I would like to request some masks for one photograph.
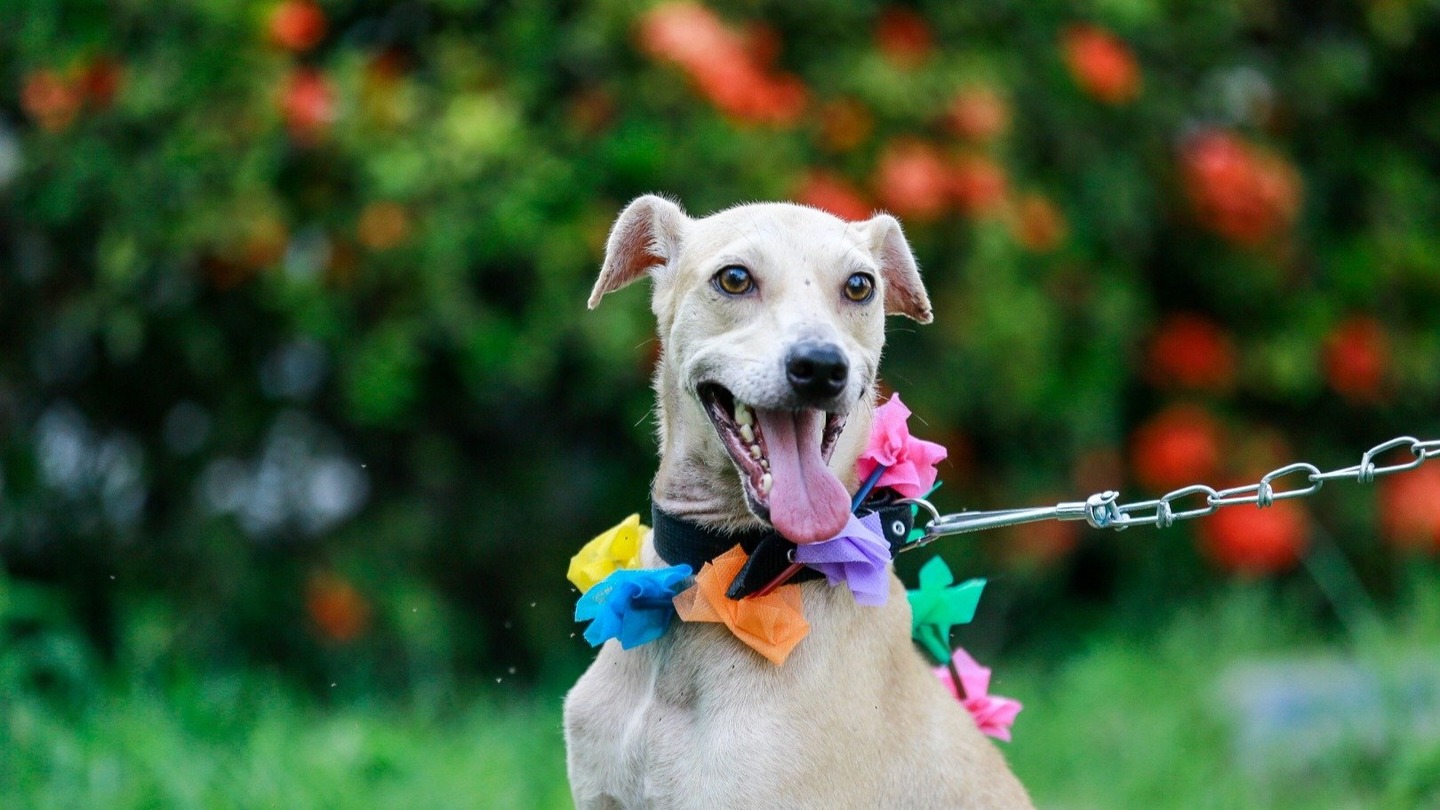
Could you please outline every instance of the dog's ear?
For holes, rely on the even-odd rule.
[[[657,270],[676,258],[683,233],[690,220],[679,206],[667,199],[653,195],[644,195],[630,203],[619,216],[609,235],[602,269],[588,300],[588,308],[594,309],[604,295],[617,290]]]
[[[923,324],[933,321],[931,305],[912,252],[898,221],[890,215],[879,214],[860,224],[866,231],[872,256],[879,264],[885,285],[884,305],[886,314],[903,314]]]

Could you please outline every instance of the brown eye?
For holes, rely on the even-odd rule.
[[[714,277],[714,283],[724,293],[735,296],[743,295],[754,289],[754,281],[750,273],[746,268],[736,265],[732,265],[721,269]]]
[[[843,288],[845,298],[858,303],[868,302],[873,296],[875,283],[874,278],[867,273],[854,273],[847,278]]]

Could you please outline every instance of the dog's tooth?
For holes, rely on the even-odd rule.
[[[753,444],[755,440],[754,432],[752,426],[749,424],[741,424],[739,430],[740,435],[746,444]]]
[[[770,463],[768,458],[763,458],[759,460],[762,468],[768,471],[770,468]]]
[[[758,444],[751,444],[749,447],[749,451],[753,459],[761,459],[762,451]]]
[[[741,427],[748,427],[753,425],[753,416],[751,410],[743,403],[737,403],[734,411],[735,420]]]
[[[761,492],[768,495],[773,485],[773,476],[768,472],[761,475],[759,487]]]

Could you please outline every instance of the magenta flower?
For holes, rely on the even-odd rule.
[[[941,445],[912,437],[908,430],[907,421],[912,412],[901,402],[899,395],[895,394],[875,411],[871,433],[866,448],[857,461],[857,474],[861,481],[867,480],[877,467],[885,467],[875,486],[891,488],[904,497],[913,498],[923,497],[934,485],[938,475],[935,465],[947,456],[947,450]]]
[[[935,675],[947,689],[971,714],[977,726],[982,733],[1008,742],[1012,739],[1010,730],[1016,717],[1023,707],[1020,702],[1006,697],[987,695],[991,670],[980,665],[962,649],[957,647],[954,651],[952,661],[954,669],[959,675],[965,696],[961,698],[957,690],[949,667],[943,665],[935,668]]]

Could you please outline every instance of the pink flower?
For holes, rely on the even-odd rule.
[[[913,498],[922,497],[934,486],[938,474],[935,465],[947,456],[947,450],[941,445],[911,437],[906,422],[911,413],[896,394],[876,410],[869,440],[866,448],[857,461],[857,474],[863,483],[879,465],[886,468],[876,483],[876,487],[889,487],[905,497]]]
[[[987,695],[992,670],[978,664],[967,652],[957,647],[953,652],[952,662],[964,688],[965,697],[961,698],[957,690],[949,667],[941,666],[934,669],[936,676],[947,689],[971,714],[982,733],[1008,742],[1012,739],[1010,730],[1016,717],[1023,707],[1020,702],[1009,698]]]

